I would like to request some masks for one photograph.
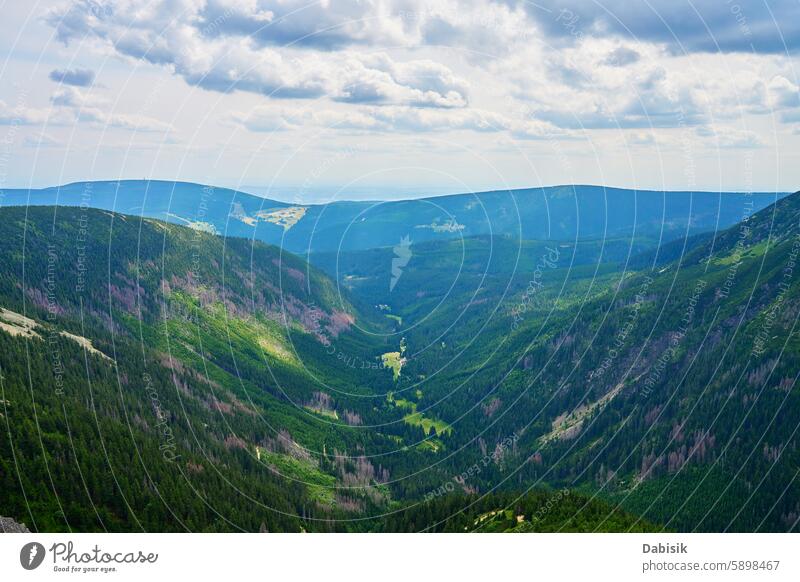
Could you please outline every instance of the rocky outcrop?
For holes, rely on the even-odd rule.
[[[16,522],[14,519],[0,516],[0,533],[31,533],[24,523],[21,524]]]

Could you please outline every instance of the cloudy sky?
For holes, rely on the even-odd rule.
[[[0,11],[0,188],[44,186],[84,179],[154,178],[187,180],[236,187],[287,200],[316,201],[344,198],[388,198],[499,188],[578,183],[661,189],[794,191],[800,188],[800,4],[797,0],[648,0],[564,1],[332,0],[314,3],[303,0],[87,0],[26,3],[6,0]]]

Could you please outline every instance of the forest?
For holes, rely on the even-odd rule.
[[[303,257],[251,238],[228,237],[151,218],[76,207],[7,207],[0,210],[0,513],[36,531],[424,531],[437,532],[636,531],[797,531],[800,518],[798,428],[800,424],[798,318],[800,314],[800,194],[794,194],[713,235],[689,231],[658,246],[651,236],[542,240],[487,235],[421,242],[392,286],[392,247],[309,253]]]

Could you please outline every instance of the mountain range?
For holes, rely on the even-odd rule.
[[[643,192],[578,186],[461,195],[411,201],[293,206],[218,188],[167,182],[102,182],[35,191],[5,191],[0,210],[0,420],[1,514],[38,531],[794,531],[800,521],[798,348],[797,319],[800,314],[800,195]]]
[[[296,204],[263,198],[235,190],[191,183],[150,180],[76,182],[44,189],[5,189],[0,200],[0,206],[27,206],[54,205],[88,207],[158,219],[214,233],[263,241],[302,255],[317,252],[353,251],[395,246],[403,237],[419,242],[469,238],[480,235],[503,236],[526,240],[563,240],[621,238],[642,240],[656,246],[687,234],[725,228],[776,201],[786,193],[750,193],[629,190],[597,186],[575,185],[470,193],[397,201],[335,201],[325,204]]]

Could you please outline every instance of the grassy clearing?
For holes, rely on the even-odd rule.
[[[398,325],[402,325],[402,317],[392,314],[385,314],[386,317],[396,322],[397,322]]]
[[[417,445],[417,449],[426,452],[430,452],[437,453],[444,448],[443,442],[438,439],[433,438],[423,441]]]
[[[444,421],[428,416],[423,413],[417,411],[417,403],[407,399],[394,397],[393,393],[387,393],[387,401],[396,407],[410,412],[403,417],[404,422],[413,426],[421,426],[426,435],[449,436],[452,432],[452,427]],[[438,451],[441,446],[441,441],[438,444],[426,445],[426,450]],[[418,399],[422,397],[422,392],[419,390],[415,391]]]
[[[713,263],[717,265],[728,266],[739,262],[743,260],[757,258],[766,253],[768,249],[768,241],[765,240],[761,242],[743,249],[742,248],[740,253],[735,250],[730,254],[714,259]]]
[[[197,319],[195,325],[199,324],[202,335],[201,340],[204,345],[211,346],[221,338],[230,341],[231,346],[238,348],[238,352],[244,354],[250,353],[259,360],[266,358],[270,364],[279,363],[297,369],[302,369],[302,365],[298,360],[289,341],[286,337],[281,326],[273,321],[255,317],[246,319],[235,317],[228,313],[221,302],[217,302],[204,308],[200,308],[196,299],[181,291],[173,291],[170,295],[170,300],[189,308]],[[193,329],[189,328],[182,334],[191,345],[197,342],[197,327]],[[186,327],[183,321],[177,320],[178,326],[175,330],[179,332]]]
[[[439,436],[447,436],[451,434],[453,429],[449,424],[439,419],[428,417],[418,411],[403,417],[404,422],[413,426],[421,426],[426,435],[435,434]]]
[[[406,399],[395,399],[394,402],[395,406],[399,408],[409,410],[412,412],[416,412],[416,403]]]
[[[400,352],[390,352],[382,354],[381,358],[384,366],[391,369],[393,373],[393,377],[395,381],[399,379],[403,365],[404,365],[405,361]]]
[[[336,484],[336,478],[319,470],[316,464],[311,460],[299,459],[289,455],[261,451],[261,462],[272,468],[282,475],[303,483],[307,488],[311,499],[324,505],[331,506],[335,504],[334,493],[334,488]]]
[[[264,210],[256,213],[257,218],[283,227],[286,232],[304,217],[308,207],[296,206],[272,210]]]
[[[298,364],[294,354],[280,340],[273,336],[265,335],[259,337],[257,341],[258,345],[263,349],[266,354],[283,362],[289,364]]]

